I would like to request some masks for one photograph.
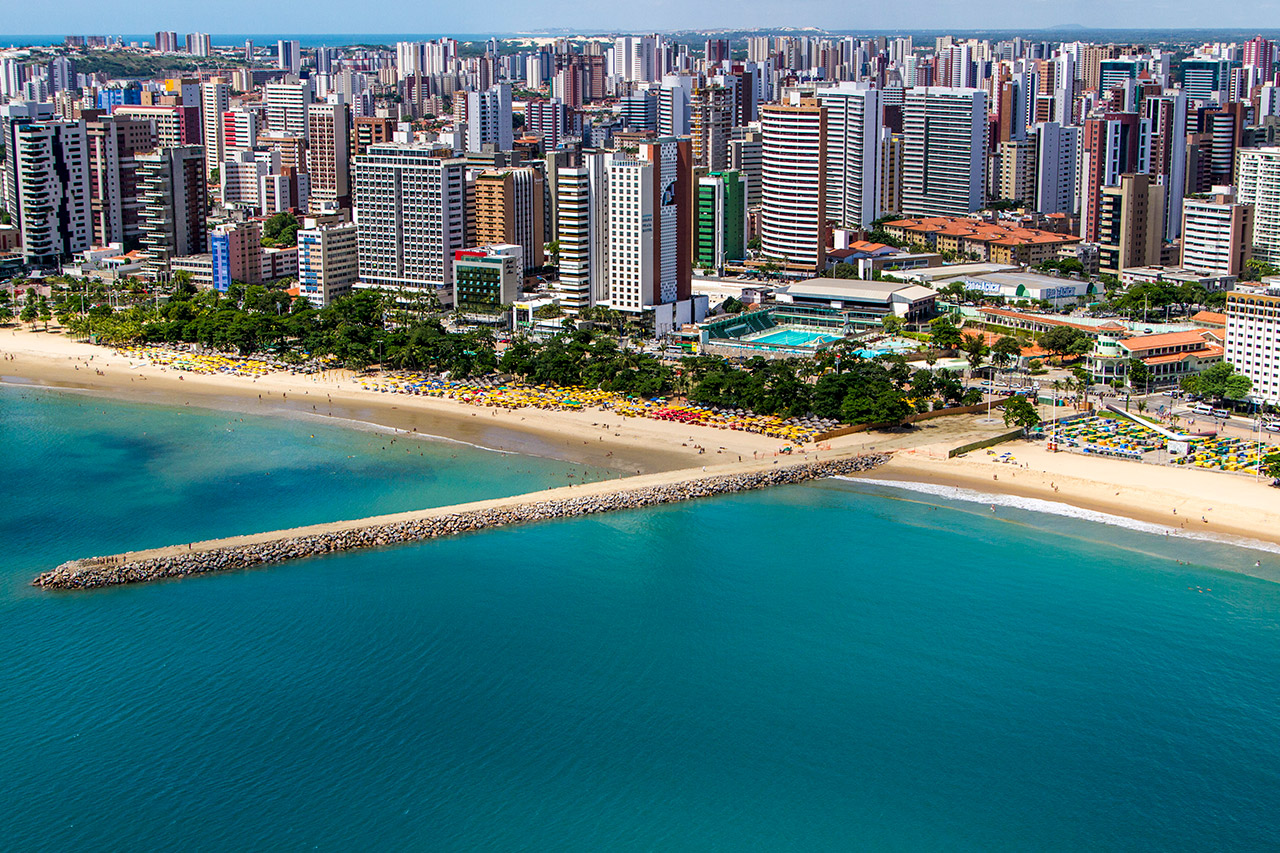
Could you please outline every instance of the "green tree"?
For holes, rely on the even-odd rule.
[[[953,351],[957,350],[962,344],[962,336],[960,331],[951,321],[948,317],[939,317],[931,322],[930,326],[931,334],[931,341],[933,345],[942,350]]]
[[[886,314],[881,320],[881,325],[887,335],[898,335],[902,330],[903,326],[903,322],[900,318],[893,314]]]
[[[1042,348],[1061,357],[1068,355],[1080,355],[1088,352],[1091,347],[1091,342],[1087,334],[1081,330],[1070,326],[1060,325],[1052,328],[1040,337],[1039,343]]]
[[[1249,377],[1238,373],[1236,373],[1228,377],[1224,385],[1224,391],[1223,396],[1228,400],[1235,402],[1241,401],[1247,397],[1252,387],[1252,381]]]
[[[1003,369],[1020,358],[1022,347],[1018,340],[1009,336],[1000,336],[991,347],[991,360],[998,367]]]
[[[1127,364],[1127,376],[1130,387],[1136,390],[1147,388],[1152,378],[1152,374],[1149,368],[1141,359],[1135,358],[1130,358]]]
[[[973,371],[977,371],[982,364],[989,350],[982,336],[978,335],[965,334],[962,339],[961,348],[965,353],[965,357]]]
[[[1016,425],[1026,429],[1034,427],[1040,423],[1040,417],[1036,407],[1029,402],[1024,396],[1018,395],[1005,402],[1003,418],[1006,426]]]
[[[296,236],[299,225],[297,218],[292,213],[282,212],[272,216],[263,224],[263,235],[260,241],[264,247],[272,247],[285,248],[297,245],[297,240]]]

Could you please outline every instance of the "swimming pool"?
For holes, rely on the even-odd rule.
[[[757,337],[750,339],[750,343],[758,343],[782,346],[812,346],[833,341],[839,340],[839,336],[832,335],[822,332],[791,328],[780,328]]]

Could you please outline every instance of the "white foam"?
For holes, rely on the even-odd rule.
[[[1114,526],[1150,534],[1210,542],[1272,553],[1280,555],[1280,545],[1253,539],[1192,531],[1077,507],[1066,503],[999,493],[992,493],[932,483],[890,480],[861,477],[838,476],[833,479],[912,491],[946,499],[1018,509]]]

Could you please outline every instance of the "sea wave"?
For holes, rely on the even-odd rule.
[[[1280,545],[1249,538],[1193,531],[1078,507],[1067,503],[923,482],[890,480],[862,477],[839,476],[832,478],[849,482],[904,490],[951,500],[1012,508],[1109,525],[1139,532],[1233,546],[1280,555]]]

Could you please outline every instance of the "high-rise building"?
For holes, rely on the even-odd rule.
[[[15,147],[13,151],[22,248],[24,262],[33,266],[52,266],[62,259],[90,248],[92,238],[88,146],[84,123],[48,120],[19,125],[14,128]]]
[[[359,279],[358,227],[353,223],[344,222],[329,224],[318,224],[298,231],[298,269],[300,294],[318,307],[327,306],[337,299],[349,294]]]
[[[240,151],[252,150],[257,144],[258,122],[258,112],[243,108],[236,108],[227,110],[223,115],[223,147],[224,157]]]
[[[1164,195],[1161,187],[1145,174],[1124,174],[1117,185],[1102,188],[1098,220],[1099,267],[1101,271],[1117,275],[1126,268],[1147,266],[1160,263],[1163,238]]]
[[[264,86],[264,96],[267,124],[273,134],[293,136],[307,138],[308,129],[307,110],[312,101],[312,92],[309,84],[304,82],[292,83],[269,83]]]
[[[207,205],[206,175],[204,150],[199,146],[179,146],[135,154],[142,207],[142,249],[144,256],[144,271],[157,278],[168,274],[170,258],[203,253],[208,245],[205,218]]]
[[[222,205],[227,208],[244,207],[256,213],[265,212],[263,198],[262,183],[268,176],[281,174],[281,160],[278,152],[273,150],[241,150],[228,153],[222,164],[220,175],[220,196]]]
[[[817,271],[825,266],[827,238],[825,233],[826,193],[826,111],[817,100],[796,98],[790,104],[772,104],[761,107],[762,149],[762,203],[760,221],[760,237],[764,255],[787,265]]]
[[[566,111],[563,103],[558,99],[553,98],[549,100],[532,100],[527,103],[525,115],[525,134],[539,137],[542,141],[544,150],[551,151],[559,148],[566,124]]]
[[[510,244],[521,246],[527,270],[539,269],[544,263],[545,182],[541,172],[530,166],[482,173],[475,181],[475,246]]]
[[[159,31],[155,33],[154,42],[154,49],[158,52],[171,53],[178,52],[178,33],[171,31]]]
[[[758,207],[762,200],[762,168],[763,138],[758,129],[753,130],[740,127],[734,129],[729,145],[729,168],[743,176],[747,181],[747,203],[749,207]]]
[[[1036,157],[1035,204],[1037,210],[1045,214],[1056,213],[1074,214],[1077,208],[1076,195],[1078,180],[1076,171],[1079,142],[1079,128],[1065,127],[1055,122],[1046,122],[1036,125],[1035,139],[1037,147]]]
[[[1253,241],[1253,208],[1248,205],[1236,203],[1233,194],[1224,187],[1222,191],[1207,199],[1188,199],[1183,202],[1183,222],[1181,236],[1182,266],[1186,268],[1237,276],[1243,271],[1245,262],[1251,256]]]
[[[997,150],[999,164],[998,185],[998,199],[1015,201],[1029,207],[1034,206],[1037,181],[1037,165],[1038,145],[1034,135],[1020,139],[1011,139],[999,143]]]
[[[1141,161],[1141,123],[1136,113],[1107,113],[1101,117],[1087,119],[1082,130],[1080,162],[1080,188],[1081,236],[1086,242],[1100,242],[1102,189],[1119,185],[1121,175],[1146,171]]]
[[[452,157],[447,150],[419,145],[384,144],[371,146],[365,154],[355,159],[355,218],[358,223],[360,286],[393,289],[406,288],[438,292],[444,304],[452,301],[445,288],[452,282],[453,252],[466,247],[465,177],[466,159]]]
[[[1227,293],[1225,309],[1227,319],[1224,340],[1224,360],[1252,381],[1250,395],[1271,406],[1280,403],[1280,295],[1252,289]]]
[[[217,168],[225,157],[223,115],[229,109],[230,85],[219,78],[200,85],[202,135],[203,147],[206,154],[205,167],[208,171],[206,177],[211,177],[213,169]]]
[[[729,157],[728,146],[733,125],[734,105],[726,88],[718,86],[703,86],[694,90],[690,100],[690,130],[694,166],[714,172],[724,171],[728,167]]]
[[[34,122],[54,119],[54,112],[52,104],[27,101],[16,101],[0,106],[0,136],[3,142],[3,151],[0,151],[0,162],[3,166],[3,182],[0,186],[0,207],[11,214],[16,224],[20,225],[21,211],[17,192],[16,161],[14,154],[16,147],[15,133],[18,127]]]
[[[729,171],[711,174],[698,180],[696,206],[696,232],[694,244],[695,266],[699,269],[710,269],[721,275],[727,262],[741,262],[746,256],[747,212],[747,179],[737,172]]]
[[[396,127],[396,121],[390,117],[376,116],[362,116],[354,119],[354,149],[353,156],[364,154],[371,145],[392,142]]]
[[[310,189],[310,204],[314,210],[346,208],[351,207],[350,170],[350,125],[349,106],[343,103],[312,104],[308,109],[308,171],[311,176]]]
[[[116,108],[111,115],[117,117],[150,120],[154,124],[157,147],[172,147],[183,145],[203,144],[200,107],[197,103],[189,106],[124,106]]]
[[[466,96],[466,150],[479,152],[484,144],[492,144],[496,150],[507,151],[513,148],[513,131],[511,97],[511,88],[509,84],[497,84],[481,92],[468,92]]]
[[[210,56],[212,52],[210,34],[202,33],[192,33],[186,35],[186,52],[194,56],[205,57]]]
[[[818,101],[826,108],[826,218],[843,228],[856,228],[868,225],[880,215],[880,190],[879,185],[882,132],[880,91],[867,84],[846,83],[833,88],[818,90]]]
[[[1236,190],[1236,202],[1253,206],[1254,212],[1252,256],[1268,264],[1280,264],[1280,147],[1264,147],[1253,149],[1241,149],[1238,153],[1238,168]]]
[[[153,123],[146,119],[111,116],[86,123],[93,244],[101,247],[114,242],[122,243],[126,251],[137,248],[141,237],[140,205],[138,188],[136,154],[156,148],[156,136]]]
[[[986,156],[988,144],[987,97],[983,90],[951,87],[918,87],[907,90],[903,110],[903,131],[904,135],[902,213],[909,215],[964,215],[982,208],[985,202]]]
[[[558,168],[556,172],[557,240],[559,244],[559,279],[555,287],[565,311],[575,314],[607,298],[608,243],[607,178],[607,161],[613,155],[605,153],[585,153],[579,166]]]
[[[639,145],[638,156],[616,155],[606,164],[608,184],[608,303],[614,310],[640,314],[660,305],[688,300],[691,294],[692,176],[690,143],[687,138],[666,137]]]
[[[301,68],[301,52],[299,40],[278,40],[277,45],[277,68],[285,70],[294,75],[300,74]]]

